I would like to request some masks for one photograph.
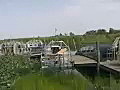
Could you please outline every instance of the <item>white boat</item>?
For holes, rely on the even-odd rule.
[[[28,54],[32,57],[37,56],[41,56],[44,50],[44,45],[41,40],[31,40],[26,43]]]
[[[51,65],[62,67],[67,66],[72,64],[70,64],[71,58],[70,50],[69,46],[66,45],[64,41],[51,41],[45,48],[45,58],[47,59],[44,60],[45,64],[49,65],[53,66]]]

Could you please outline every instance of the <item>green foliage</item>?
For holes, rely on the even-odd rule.
[[[28,68],[18,68],[15,70],[16,74],[17,72],[19,76],[21,76],[29,74],[31,70]]]
[[[106,34],[107,33],[105,29],[98,29],[97,32],[97,34]]]
[[[83,78],[78,75],[76,75],[70,72],[68,74],[64,72],[52,72],[48,71],[50,72],[45,72],[45,73],[43,72],[39,74],[39,73],[34,74],[30,74],[26,76],[24,76],[18,80],[16,82],[14,88],[13,86],[13,90],[93,90],[93,88],[92,84],[88,84],[91,82],[89,82]]]
[[[112,28],[109,29],[109,34],[115,34],[120,33],[120,30],[116,30]]]
[[[72,32],[69,33],[70,36],[74,36],[75,34]]]
[[[87,35],[94,35],[98,32],[94,30],[90,30],[92,31],[88,31],[84,34]]]
[[[28,58],[29,57],[21,56],[0,56],[0,65],[1,63],[0,68],[0,90],[3,88],[10,88],[10,87],[14,82],[14,80],[20,76],[22,76],[30,73],[34,70],[35,71],[34,69],[31,69],[34,65],[35,64],[37,63],[34,61],[31,62]]]
[[[94,84],[96,86],[97,90],[120,90],[120,82],[118,78],[118,82],[112,77],[106,77],[108,78],[101,77],[97,76],[99,77],[95,77]]]

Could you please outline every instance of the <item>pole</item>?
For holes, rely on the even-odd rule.
[[[55,37],[56,35],[57,29],[55,27]]]
[[[99,75],[100,67],[100,53],[99,42],[96,42],[97,50],[97,72]]]
[[[75,51],[77,51],[75,40],[73,38],[74,48],[75,46]]]
[[[113,57],[114,55],[114,60],[116,60],[116,48],[114,46],[114,51],[113,49],[114,54]]]
[[[120,40],[119,42],[119,48],[118,46],[119,50],[118,52],[119,52],[118,60],[120,61]]]

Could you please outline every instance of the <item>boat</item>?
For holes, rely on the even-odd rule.
[[[70,49],[68,45],[63,41],[54,41],[52,40],[45,48],[45,56],[44,63],[45,65],[54,66],[63,67],[67,67],[71,66],[71,62],[70,64],[71,60],[71,58]]]
[[[26,43],[27,49],[26,47],[28,54],[29,55],[31,56],[29,57],[41,57],[44,51],[44,45],[42,41],[40,40],[31,40]]]

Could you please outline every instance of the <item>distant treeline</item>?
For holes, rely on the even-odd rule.
[[[92,30],[88,31],[84,34],[82,35],[92,35],[105,34],[115,34],[120,33],[120,30],[116,30],[112,28],[109,28],[109,31],[108,31],[105,29]],[[63,34],[61,33],[55,36],[74,36],[76,35],[72,32],[68,32],[70,33],[65,33]]]
[[[88,31],[84,34],[86,35],[90,35],[99,34],[115,34],[120,33],[120,30],[116,30],[112,28],[111,27],[107,33],[107,30],[103,29],[94,30]]]

